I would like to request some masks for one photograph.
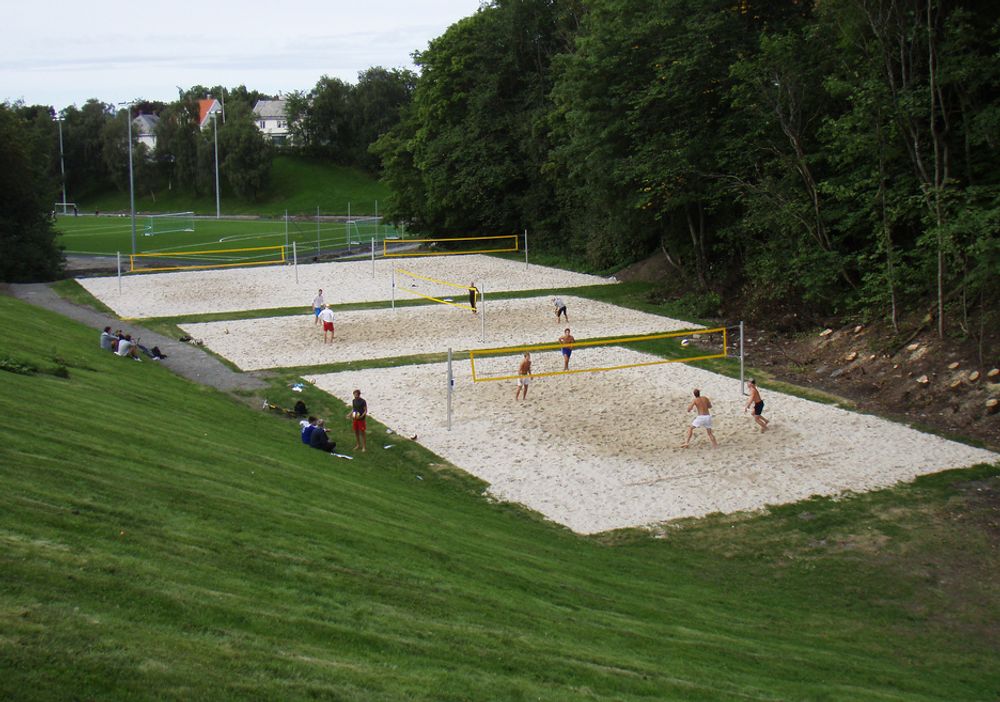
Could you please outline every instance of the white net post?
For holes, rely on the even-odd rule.
[[[289,242],[288,214],[288,210],[286,208],[285,213],[285,245],[287,249]]]
[[[448,350],[447,365],[447,428],[450,432],[452,424],[452,399],[454,382],[452,364],[452,350],[449,346]]]
[[[351,228],[350,230],[351,222],[351,204],[349,200],[348,205],[348,216],[345,225],[346,236],[348,249],[348,254],[352,253],[351,252]]]
[[[372,270],[372,274],[373,280],[376,276],[375,263],[375,237],[371,237],[371,256]]]
[[[528,232],[526,228],[524,231],[524,242],[525,264],[525,269],[528,270]]]
[[[293,266],[295,279],[295,283],[298,284],[297,259],[297,243],[292,241],[293,259]]]
[[[740,320],[739,327],[739,348],[740,370],[740,391],[741,395],[746,395],[745,386],[745,367],[744,344],[744,322]]]
[[[122,266],[121,255],[120,251],[117,252],[117,269],[118,287],[118,291],[121,295],[122,287]]]
[[[395,286],[396,288],[395,279],[395,268],[392,269],[391,284],[391,305],[393,310],[395,310]]]
[[[485,285],[484,281],[480,281],[480,290],[479,294],[480,298],[480,302],[479,307],[481,319],[481,339],[484,343],[486,340],[486,322],[485,299]]]

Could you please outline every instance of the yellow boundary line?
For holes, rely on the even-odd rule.
[[[540,351],[561,349],[565,347],[574,348],[600,346],[618,346],[626,343],[655,340],[680,336],[723,332],[723,353],[675,359],[660,359],[653,361],[604,367],[577,369],[528,374],[528,378],[536,378],[579,373],[609,371],[679,362],[692,362],[717,358],[724,358],[728,356],[728,332],[726,327],[721,328],[690,330],[638,337],[630,337],[593,341],[575,342],[571,344],[550,344],[533,346],[486,349],[474,349],[469,351],[473,382],[490,382],[516,379],[524,376],[515,374],[483,378],[477,377],[475,365],[475,355],[511,354],[526,351]]]

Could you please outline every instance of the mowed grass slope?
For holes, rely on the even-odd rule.
[[[985,700],[998,696],[998,468],[984,467],[920,480],[911,486],[840,501],[816,500],[755,517],[713,518],[673,526],[657,538],[632,532],[584,540],[518,509],[481,498],[482,485],[451,470],[417,445],[372,429],[371,452],[352,461],[332,458],[298,444],[297,425],[176,377],[153,362],[135,363],[97,350],[97,332],[0,295],[0,364],[15,370],[31,362],[42,372],[0,374],[0,699],[59,699],[616,700],[856,699],[899,700]],[[346,444],[345,423],[335,420],[335,439]]]
[[[238,198],[230,189],[223,169],[220,179],[221,188],[220,203],[223,214],[258,214],[281,218],[286,210],[291,214],[315,214],[317,206],[325,214],[348,214],[348,206],[352,215],[371,215],[375,213],[376,201],[381,212],[389,195],[388,188],[366,173],[358,169],[300,156],[280,154],[274,157],[268,186],[251,202]],[[170,212],[193,211],[201,215],[216,214],[216,203],[214,188],[197,197],[188,192],[162,187],[151,192],[138,186],[135,193],[137,212]],[[77,204],[82,212],[129,211],[129,191],[111,191],[79,196]]]

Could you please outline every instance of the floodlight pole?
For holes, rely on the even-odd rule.
[[[61,115],[57,115],[54,119],[58,124],[60,159],[62,186],[62,205],[63,215],[67,215],[66,175],[65,177],[64,156],[62,124],[64,119]]]
[[[372,270],[372,274],[373,280],[376,276],[375,261],[375,239],[373,236],[371,239],[371,254]]]
[[[132,254],[136,254],[136,230],[135,213],[134,190],[133,161],[132,136],[132,126],[131,109],[135,101],[121,102],[118,106],[125,106],[127,113],[128,139],[129,173],[130,199],[131,237]]]
[[[219,171],[218,148],[217,112],[211,112],[210,115],[212,119],[214,130],[214,146],[215,168],[216,211],[217,220],[221,218],[220,190]]]
[[[317,234],[316,252],[317,260],[320,254],[320,208],[317,204],[316,213],[316,236]]]
[[[525,261],[525,265],[526,271],[528,268],[528,231],[526,228],[524,231],[524,241]]]

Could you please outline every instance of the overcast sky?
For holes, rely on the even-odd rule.
[[[184,0],[100,0],[78,2],[29,0],[5,11],[0,31],[0,102],[22,100],[27,104],[52,105],[56,110],[94,98],[110,104],[137,98],[171,101],[178,97],[178,89],[195,85],[235,87],[242,84],[268,94],[311,89],[323,74],[355,83],[359,72],[373,66],[414,68],[410,57],[457,20],[475,13],[481,0],[247,0],[237,3]]]

